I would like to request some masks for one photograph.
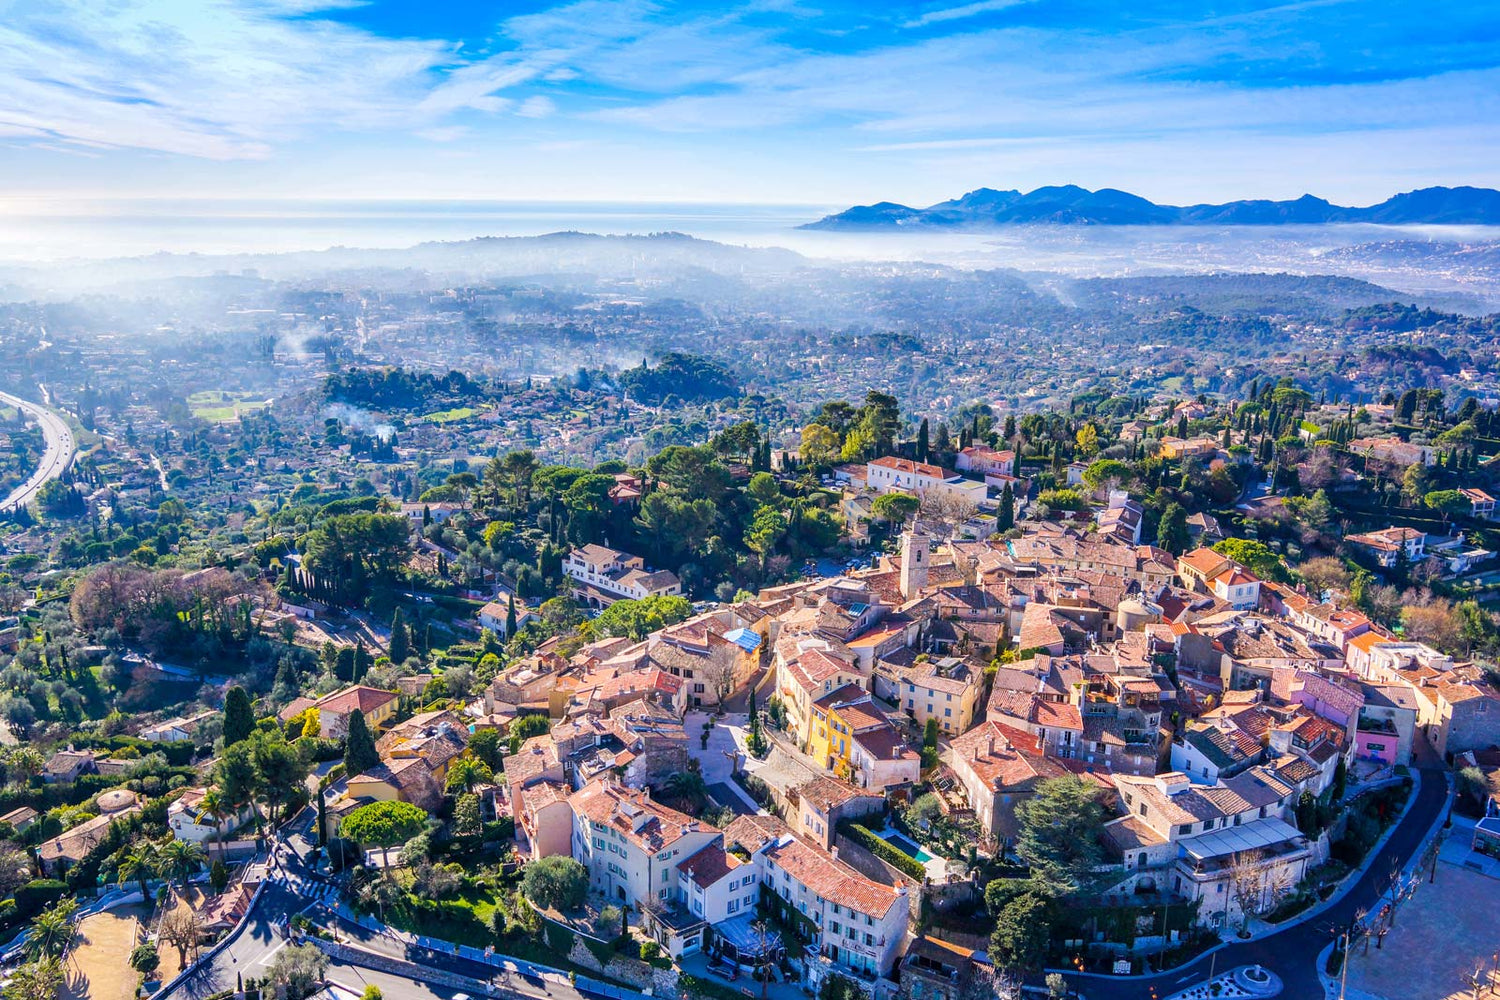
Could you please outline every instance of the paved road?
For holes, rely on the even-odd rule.
[[[23,410],[41,427],[46,443],[46,450],[31,477],[13,491],[0,505],[0,509],[8,510],[31,503],[44,483],[62,475],[72,463],[77,451],[76,444],[69,426],[57,413],[40,405],[0,391],[0,402]]]
[[[326,908],[310,907],[326,887],[294,852],[281,851],[284,870],[265,887],[235,940],[189,977],[156,1000],[199,1000],[224,990],[237,988],[240,976],[262,978],[276,955],[287,943],[275,926],[292,915],[309,909],[308,916],[330,928],[337,926],[340,938],[397,959],[483,981],[495,976],[498,970],[479,963],[413,946],[332,916]],[[390,1000],[453,1000],[466,992],[334,959],[330,964],[327,978],[362,991],[365,984],[374,982]],[[584,996],[570,986],[518,972],[507,976],[501,996],[534,998],[538,1000],[585,1000]]]
[[[1220,971],[1249,964],[1261,964],[1281,977],[1285,987],[1282,995],[1290,1000],[1313,1000],[1324,995],[1316,967],[1317,954],[1332,941],[1331,925],[1349,925],[1358,909],[1372,910],[1381,893],[1381,881],[1389,871],[1392,858],[1405,866],[1446,805],[1448,793],[1444,770],[1436,767],[1422,770],[1422,780],[1413,805],[1356,884],[1341,900],[1309,921],[1255,941],[1221,948],[1215,955],[1157,977],[1113,980],[1106,976],[1068,976],[1069,981],[1092,1000],[1151,1000],[1155,996],[1168,996],[1207,978],[1211,963]]]

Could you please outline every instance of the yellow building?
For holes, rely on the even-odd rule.
[[[840,778],[850,780],[852,776],[852,759],[855,752],[855,735],[870,730],[889,726],[888,721],[876,710],[864,688],[849,683],[812,702],[807,753]]]

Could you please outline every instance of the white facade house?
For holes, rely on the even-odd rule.
[[[868,976],[888,974],[904,944],[911,905],[905,885],[892,887],[871,880],[808,841],[787,833],[762,845],[751,857],[760,867],[760,880],[791,909],[808,918],[818,929],[818,955],[833,964]],[[807,963],[810,976],[817,966]],[[816,989],[817,982],[805,984]]]
[[[199,844],[225,837],[251,819],[250,806],[244,805],[236,813],[226,809],[216,812],[205,809],[203,803],[207,793],[207,788],[194,788],[185,792],[168,807],[168,825],[176,839]]]
[[[960,471],[975,473],[986,476],[993,475],[1009,477],[1014,475],[1015,453],[1010,450],[996,450],[984,445],[976,445],[962,449],[955,458],[955,466]]]
[[[929,492],[954,497],[978,505],[988,498],[988,489],[984,483],[966,479],[936,465],[888,456],[867,462],[866,473],[868,487],[882,493],[897,491],[913,493],[919,496]]]
[[[503,637],[508,637],[508,622],[511,606],[509,598],[487,602],[479,611],[477,617],[481,627]],[[514,607],[516,630],[522,629],[528,622],[539,620],[537,613],[521,602],[517,602]]]
[[[620,599],[645,599],[650,597],[680,595],[682,591],[679,579],[668,570],[648,571],[642,558],[625,552],[598,545],[590,544],[571,551],[563,564],[564,573],[572,580],[574,597],[586,604],[597,607],[606,606]]]

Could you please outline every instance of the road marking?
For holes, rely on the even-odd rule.
[[[263,965],[269,965],[273,957],[281,950],[286,947],[289,942],[287,940],[283,940],[274,948],[260,959],[256,964]]]

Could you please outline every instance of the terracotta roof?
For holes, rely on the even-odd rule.
[[[868,464],[904,473],[931,477],[941,479],[949,478],[953,474],[938,466],[926,463],[921,463],[892,456],[886,456],[872,460]]]
[[[347,714],[357,709],[363,713],[368,714],[396,700],[398,696],[393,692],[362,685],[356,685],[326,696],[315,703],[320,712],[328,712],[336,714]]]
[[[656,852],[673,843],[689,832],[700,832],[706,828],[696,820],[655,800],[646,791],[632,789],[606,781],[595,781],[574,793],[568,800],[576,815],[586,816],[593,824],[612,827],[643,850]]]
[[[1035,749],[1036,737],[991,720],[952,740],[947,756],[951,767],[971,769],[988,788],[998,791],[1029,790],[1031,785],[1046,778],[1061,776],[1065,772]]]
[[[761,853],[814,894],[826,900],[840,904],[855,912],[881,918],[898,902],[904,898],[893,887],[875,882],[811,844],[796,836],[787,836],[762,848]]]
[[[745,864],[740,859],[729,853],[718,843],[711,843],[675,866],[690,877],[693,882],[706,890],[731,872]]]

